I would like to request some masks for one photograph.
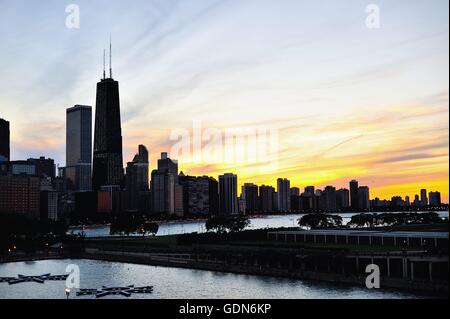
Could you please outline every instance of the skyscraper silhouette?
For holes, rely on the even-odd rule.
[[[0,158],[1,156],[0,161],[1,161],[3,157],[3,160],[11,160],[10,157],[10,124],[9,122],[5,120],[0,118]]]
[[[91,106],[77,105],[66,110],[66,169],[65,167],[66,176],[71,182],[75,191],[90,191],[92,179],[91,171],[92,153],[92,110]]]
[[[106,78],[105,70],[103,73],[103,78],[97,85],[94,144],[93,161],[93,169],[92,186],[94,190],[99,190],[101,186],[122,185],[124,179],[122,146],[121,121],[120,111],[119,90],[119,83],[112,78],[112,68],[110,63],[110,71],[109,78]]]

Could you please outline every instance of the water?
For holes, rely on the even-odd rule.
[[[297,220],[304,215],[294,214],[289,215],[273,215],[251,218],[251,225],[246,229],[260,229],[269,228],[292,227],[298,226]],[[180,234],[197,232],[202,233],[206,231],[205,225],[205,221],[180,221],[178,222],[165,223],[160,225],[157,236],[173,235]],[[100,226],[98,227],[88,228],[84,230],[87,237],[101,237],[110,236],[110,231],[109,226]],[[337,214],[343,218],[343,224],[347,224],[356,213],[340,213],[342,214]],[[439,216],[448,218],[450,213],[446,212],[439,212]],[[81,228],[74,228],[70,230],[76,233],[81,232]]]
[[[246,275],[221,273],[217,272],[138,265],[124,263],[83,260],[51,260],[47,261],[27,262],[0,264],[0,277],[14,277],[19,274],[28,275],[40,275],[48,273],[55,275],[65,274],[66,265],[77,264],[80,269],[80,287],[97,289],[103,286],[145,286],[150,285],[154,287],[153,293],[146,295],[135,294],[130,298],[137,299],[213,299],[217,298],[232,299],[279,299],[397,299],[426,298],[431,296],[413,293],[376,290],[370,290],[364,287],[357,287],[339,286],[334,284],[287,279]],[[33,283],[25,283],[14,285],[0,282],[0,299],[65,299],[65,281],[48,281],[43,284]],[[95,296],[83,296],[77,297],[73,291],[70,298],[85,299],[95,299]],[[120,296],[111,296],[107,298],[125,298]]]

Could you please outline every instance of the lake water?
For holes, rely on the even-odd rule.
[[[273,215],[251,218],[251,225],[246,229],[262,229],[266,228],[295,227],[298,225],[296,221],[304,215],[294,214],[289,215]],[[204,221],[194,221],[192,222],[184,221],[178,222],[164,223],[160,225],[157,236],[162,236],[196,232],[201,233],[205,232],[206,230]],[[101,237],[110,236],[110,231],[109,226],[102,226],[98,227],[88,228],[84,230],[87,237]],[[348,223],[353,215],[357,213],[343,213],[338,215],[342,217],[344,224]],[[449,217],[449,212],[438,212],[442,218]],[[79,228],[70,229],[75,233],[78,233],[82,230]]]
[[[137,265],[125,263],[84,260],[51,260],[47,261],[25,262],[0,264],[0,277],[15,277],[19,274],[26,275],[40,275],[48,273],[55,275],[65,274],[67,265],[72,264],[78,265],[80,270],[80,284],[81,288],[97,289],[103,286],[124,286],[133,285],[137,287],[150,285],[154,287],[153,293],[145,295],[135,294],[130,297],[134,299],[208,299],[212,298],[237,299],[243,298],[250,299],[264,298],[271,299],[395,299],[424,298],[431,297],[423,294],[377,290],[370,290],[364,287],[352,286],[339,286],[334,284],[268,277],[222,273],[218,272]],[[65,299],[65,281],[48,281],[43,284],[35,283],[25,283],[13,285],[6,283],[0,283],[0,299]],[[85,299],[95,299],[95,296],[83,296],[77,297],[73,291],[70,298]],[[119,296],[111,296],[107,298],[126,298]]]

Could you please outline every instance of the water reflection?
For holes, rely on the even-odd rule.
[[[426,298],[426,295],[411,293],[376,290],[369,290],[364,287],[352,287],[326,283],[279,278],[225,273],[164,267],[160,267],[88,260],[52,260],[33,262],[0,264],[0,277],[16,276],[20,274],[29,275],[41,275],[45,273],[58,274],[64,274],[68,264],[76,264],[80,267],[81,277],[81,288],[100,288],[104,286],[125,286],[134,284],[136,286],[154,286],[154,294],[146,295],[135,294],[130,298],[137,299],[163,299],[174,298],[178,299],[239,298],[255,299],[259,298],[306,299],[369,299]],[[0,298],[65,299],[65,282],[53,282],[49,281],[44,284],[32,283],[26,283],[15,285],[0,282]],[[91,296],[75,297],[74,291],[70,298],[91,299],[96,297]],[[124,298],[119,296],[111,296],[108,298]]]

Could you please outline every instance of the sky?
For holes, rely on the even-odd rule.
[[[278,133],[277,167],[265,167],[266,163],[190,161],[183,153],[177,157],[185,174],[217,176],[230,171],[239,175],[239,184],[246,182],[275,185],[278,177],[290,178],[292,186],[304,187],[308,185],[346,187],[354,177],[371,188],[371,197],[414,196],[423,188],[441,191],[444,201],[448,201],[449,161],[449,19],[448,0],[368,0],[322,1],[304,0],[132,0],[56,1],[0,0],[0,117],[11,121],[11,158],[18,159],[41,156],[51,157],[62,167],[65,163],[65,109],[77,104],[95,106],[96,84],[102,76],[103,49],[108,47],[111,34],[113,45],[113,75],[120,83],[120,93],[124,150],[124,162],[131,161],[139,144],[147,145],[153,169],[161,152],[171,151],[175,142],[169,138],[178,128],[192,133],[195,123],[222,132],[235,128],[275,129]],[[67,4],[76,4],[80,10],[80,28],[66,28]],[[380,28],[368,28],[366,6],[372,3],[380,7]]]

